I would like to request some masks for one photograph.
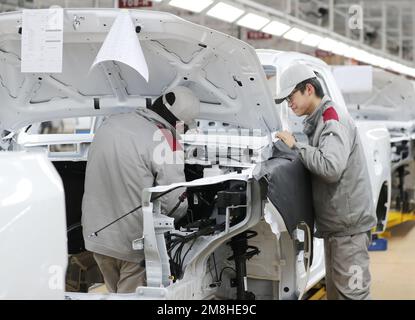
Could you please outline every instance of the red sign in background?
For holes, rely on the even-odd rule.
[[[146,0],[119,0],[118,2],[119,8],[133,8],[148,7],[152,7],[153,4],[152,1]]]
[[[247,34],[247,38],[251,40],[271,39],[272,37],[272,35],[263,32],[257,31],[248,31]]]

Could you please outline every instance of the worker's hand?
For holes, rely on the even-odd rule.
[[[276,132],[276,137],[280,139],[290,148],[292,148],[294,145],[296,141],[294,137],[290,132],[286,131]]]

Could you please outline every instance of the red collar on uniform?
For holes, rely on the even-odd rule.
[[[176,139],[170,130],[166,128],[163,124],[159,123],[158,122],[157,126],[162,133],[169,145],[172,152],[179,151],[183,150],[180,144]]]
[[[324,123],[330,120],[334,120],[339,121],[339,118],[337,113],[333,106],[329,106],[323,113],[323,117]]]

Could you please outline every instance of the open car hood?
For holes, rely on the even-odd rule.
[[[260,129],[267,132],[276,130],[281,126],[262,67],[253,48],[241,41],[225,34],[191,23],[168,13],[151,11],[131,10],[130,14],[134,25],[142,27],[138,35],[148,67],[149,73],[149,83],[145,81],[140,74],[130,67],[117,61],[109,61],[102,63],[88,72],[120,10],[116,9],[64,9],[63,48],[63,66],[62,73],[21,73],[21,42],[22,36],[19,32],[22,22],[22,12],[16,12],[0,14],[0,114],[0,133],[6,130],[12,132],[31,123],[55,119],[116,113],[130,108],[145,107],[148,98],[154,99],[168,90],[178,85],[183,85],[192,89],[201,101],[201,113],[199,119],[213,120],[243,128]]]

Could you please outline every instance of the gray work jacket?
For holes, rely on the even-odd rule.
[[[82,206],[82,221],[85,246],[87,250],[126,261],[139,262],[144,258],[143,251],[136,251],[132,249],[132,241],[142,236],[143,230],[143,219],[141,209],[112,225],[99,233],[97,237],[87,237],[92,233],[140,205],[143,189],[149,187],[185,181],[184,168],[184,155],[180,143],[173,137],[174,129],[166,121],[150,110],[143,110],[130,113],[113,115],[106,119],[102,125],[97,131],[89,150],[85,181],[85,189]],[[162,197],[161,201],[162,213],[168,213],[176,204],[184,188],[179,188]],[[179,217],[186,213],[187,201],[183,201],[172,217]]]
[[[329,97],[325,96],[315,111],[304,120],[304,133],[308,136],[309,144],[296,142],[293,148],[299,152],[304,165],[312,173],[313,202],[315,207],[316,237],[345,236],[368,231],[375,226],[377,221],[373,203],[370,181],[362,146],[357,129],[351,117],[347,114],[339,116],[336,110],[336,106]]]

